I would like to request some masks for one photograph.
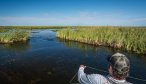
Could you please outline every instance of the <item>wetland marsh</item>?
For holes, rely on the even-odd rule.
[[[100,46],[88,45],[88,44],[71,41],[66,40],[62,39],[56,37],[56,32],[50,29],[36,30],[33,29],[30,36],[28,41],[23,43],[11,44],[0,44],[0,83],[3,84],[69,84],[69,82],[73,76],[77,71],[80,64],[84,64],[90,66],[100,69],[105,70],[107,70],[107,66],[108,62],[106,61],[106,57],[116,52],[121,52],[127,55],[127,56],[130,60],[131,64],[130,75],[138,78],[145,79],[146,79],[146,57],[139,54],[134,53],[111,48],[109,47]],[[129,81],[135,84],[144,84],[145,82],[132,79],[128,78]],[[85,71],[88,73],[98,73],[106,75],[108,74],[88,69]],[[73,82],[77,82],[76,78]]]

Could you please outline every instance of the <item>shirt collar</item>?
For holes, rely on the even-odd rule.
[[[120,83],[118,82],[122,83],[126,81],[127,80],[118,80],[113,78],[112,76],[108,75],[107,77],[111,80],[115,82],[117,82]]]

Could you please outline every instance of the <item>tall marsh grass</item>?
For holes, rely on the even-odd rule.
[[[142,28],[130,27],[131,28],[125,27],[91,27],[89,28],[85,27],[87,28],[80,27],[82,28],[78,27],[80,28],[76,27],[78,28],[72,29],[70,28],[61,30],[57,32],[57,37],[70,40],[77,41],[90,44],[96,45],[100,45],[109,46],[115,48],[125,49],[131,51],[133,51],[139,53],[146,53],[146,28]]]
[[[16,30],[12,29],[14,30],[10,30],[6,32],[1,32],[0,35],[0,43],[11,43],[23,41],[27,41],[29,36],[29,32],[24,30],[17,30],[19,29]]]

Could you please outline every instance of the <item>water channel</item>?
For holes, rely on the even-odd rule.
[[[122,51],[115,49],[110,48],[101,46],[95,46],[76,42],[63,40],[56,37],[56,32],[52,30],[47,29],[45,30],[32,30],[32,32],[29,41],[25,43],[9,44],[0,44],[0,84],[69,84],[69,82],[74,75],[77,71],[80,64],[88,65],[89,66],[103,70],[107,71],[108,61],[107,63],[106,56],[111,55],[116,52],[120,52],[125,54],[130,60],[131,65],[130,72],[130,76],[137,77],[137,78],[146,79],[146,56],[141,56],[141,55],[130,52]],[[127,80],[135,84],[146,84],[146,82],[129,78]],[[103,72],[92,70],[87,68],[85,71],[87,73],[97,73],[105,75],[107,75],[108,74]],[[77,81],[76,77],[74,81],[72,82],[77,82]]]

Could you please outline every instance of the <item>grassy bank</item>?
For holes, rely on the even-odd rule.
[[[95,45],[99,45],[110,46],[110,47],[124,49],[132,51],[139,53],[146,53],[146,38],[145,40],[146,34],[146,28],[140,27],[139,28],[135,27],[129,27],[131,28],[127,27],[99,27],[79,28],[78,27],[74,29],[67,28],[69,29],[64,29],[57,32],[57,37],[70,40],[77,41],[81,42]]]
[[[28,40],[29,32],[24,30],[16,30],[12,29],[14,30],[8,30],[5,32],[0,32],[0,43],[9,43],[22,42],[23,40],[23,42]]]
[[[0,26],[0,29],[50,29],[54,28],[55,29],[68,28],[70,26]]]

